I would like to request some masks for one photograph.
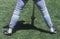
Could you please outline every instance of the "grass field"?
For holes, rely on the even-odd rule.
[[[4,28],[2,28],[9,24],[12,14],[13,11],[15,6],[16,0],[0,0],[0,39],[60,39],[60,31],[57,32],[59,33],[55,34],[52,34],[41,31],[41,29],[44,30],[49,31],[49,29],[45,23],[40,11],[37,7],[36,5],[35,8],[36,9],[34,15],[35,15],[34,26],[31,26],[31,19],[32,13],[33,3],[32,5],[33,1],[31,0],[29,0],[27,4],[25,6],[20,16],[19,22],[20,21],[26,21],[20,25],[22,25],[20,30],[19,28],[12,36],[7,36],[3,34]],[[54,25],[59,31],[60,29],[60,0],[46,0],[47,7],[50,15],[54,24]],[[32,28],[33,28],[33,29],[32,30]]]

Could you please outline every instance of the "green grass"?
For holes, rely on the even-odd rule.
[[[16,2],[16,0],[0,0],[0,39],[60,39],[60,31],[56,34],[51,34],[43,32],[36,30],[28,29],[30,30],[20,30],[15,33],[11,36],[7,36],[3,34],[4,28],[3,27],[7,25],[8,24],[9,24],[11,17],[13,13],[12,13],[14,9]],[[54,24],[54,26],[56,26],[59,31],[60,29],[60,0],[46,0],[46,4],[49,11],[49,13],[51,17]],[[23,20],[26,22],[23,24],[30,24],[31,22],[31,18],[33,5],[32,2],[33,4],[32,0],[29,0],[25,7],[24,8],[22,12],[19,20],[21,20],[19,21]],[[36,5],[35,7],[36,11],[35,9],[35,14],[34,14],[36,18],[35,17],[34,25],[35,27],[43,29],[49,31],[49,29],[45,23],[42,17],[41,13],[37,7]]]

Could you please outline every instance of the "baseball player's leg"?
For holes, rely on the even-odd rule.
[[[14,28],[14,27],[17,22],[19,18],[19,15],[21,11],[23,6],[24,6],[24,2],[22,0],[18,0],[16,6],[15,11],[14,9],[13,15],[11,19],[11,21],[9,25],[10,28]]]
[[[9,28],[6,33],[5,31],[5,34],[11,34],[13,29],[17,22],[19,18],[19,14],[20,14],[23,7],[25,5],[24,0],[18,0],[14,11],[12,16],[9,26]]]
[[[39,0],[35,3],[37,4],[39,8],[41,8],[42,13],[45,20],[48,25],[48,27],[49,27],[51,32],[55,32],[55,29],[52,27],[54,26],[49,15],[45,2],[45,0]]]

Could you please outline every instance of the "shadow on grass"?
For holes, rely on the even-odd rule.
[[[18,21],[13,30],[13,34],[14,33],[19,30],[28,30],[32,29],[33,30],[37,30],[41,32],[48,33],[52,34],[51,33],[51,32],[44,30],[40,28],[38,28],[31,24],[24,24],[23,25],[24,21]],[[2,27],[4,28],[8,28],[8,24],[7,26]]]

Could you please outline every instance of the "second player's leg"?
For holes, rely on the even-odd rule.
[[[48,26],[53,33],[54,31],[53,26],[54,26],[49,15],[45,2],[45,0],[37,0],[37,2],[36,3],[41,10],[44,18],[46,22],[48,25]]]

